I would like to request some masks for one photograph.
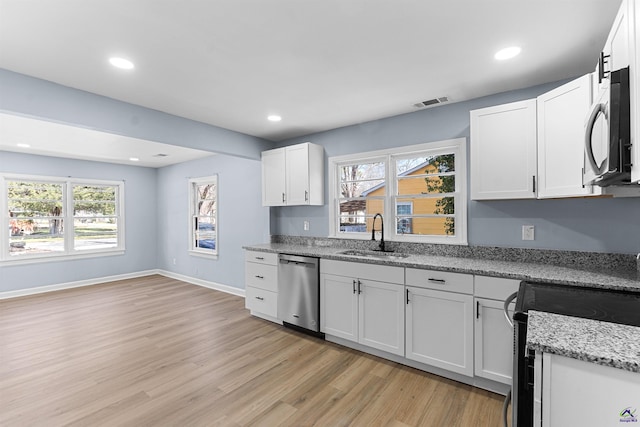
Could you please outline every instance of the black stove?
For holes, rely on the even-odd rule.
[[[631,292],[543,283],[522,282],[517,296],[514,319],[519,321],[526,320],[528,310],[533,310],[628,325],[640,326],[640,292],[636,293]]]
[[[526,349],[526,340],[528,311],[532,310],[640,327],[640,292],[620,291],[545,283],[521,282],[518,293],[513,317],[514,323],[514,362],[512,396],[513,427],[531,427],[533,423],[533,367],[534,353]]]

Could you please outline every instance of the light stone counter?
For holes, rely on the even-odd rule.
[[[640,327],[631,326],[536,311],[528,311],[527,345],[530,349],[564,356],[598,364],[640,373]]]
[[[441,256],[413,251],[413,253],[403,252],[409,256],[405,258],[380,259],[368,257],[344,255],[340,253],[350,248],[343,246],[338,247],[332,246],[306,245],[287,243],[271,243],[247,246],[243,249],[267,252],[284,253],[328,259],[366,263],[390,265],[411,268],[428,269],[515,279],[569,285],[640,292],[640,275],[635,267],[631,268],[614,264],[608,265],[594,265],[589,263],[589,259],[581,263],[575,263],[570,266],[553,265],[555,253],[540,251],[548,258],[540,257],[534,262],[488,259],[456,256]],[[521,257],[519,250],[500,249],[498,254],[508,259]],[[588,268],[592,265],[593,269]]]

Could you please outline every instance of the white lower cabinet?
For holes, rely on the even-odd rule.
[[[639,415],[637,411],[640,406],[640,373],[625,370],[583,361],[559,355],[537,352],[535,360],[534,411],[534,425],[539,427],[552,426],[607,426],[636,425]]]
[[[407,331],[406,358],[469,376],[473,376],[473,296],[450,292],[412,287],[407,287],[407,296],[406,325]]]
[[[475,375],[481,377],[507,384],[511,384],[513,367],[513,330],[506,321],[503,311],[503,302],[488,299],[476,298],[475,343]]]
[[[278,289],[277,268],[278,254],[253,251],[246,251],[245,256],[245,307],[250,310],[252,314],[274,320],[277,316],[277,295]]]
[[[405,352],[405,332],[404,287],[400,285],[361,279],[358,309],[359,343],[391,353],[403,356]]]
[[[404,356],[404,342],[405,334],[404,321],[405,317],[404,306],[404,269],[399,267],[391,267],[327,260],[322,260],[320,280],[321,332],[394,354]],[[390,282],[370,280],[373,276]],[[330,271],[338,274],[330,274],[323,271]]]
[[[513,367],[513,330],[506,320],[504,313],[504,302],[509,295],[518,290],[519,280],[479,276],[475,276],[475,303],[476,307],[474,331],[475,348],[474,353],[475,376],[481,377],[506,384],[511,384]],[[515,303],[510,306],[512,311]]]

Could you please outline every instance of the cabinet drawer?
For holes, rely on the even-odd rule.
[[[267,315],[273,317],[277,317],[277,293],[249,286],[246,288],[245,297],[245,304],[246,308],[252,311]]]
[[[503,301],[513,293],[518,291],[520,282],[520,280],[514,279],[500,278],[484,276],[475,276],[474,280],[475,282],[475,288],[474,295],[477,297]]]
[[[419,287],[423,288],[440,290],[468,294],[473,294],[473,275],[421,269],[406,268],[406,285]]]
[[[272,265],[276,266],[278,259],[278,254],[274,253],[255,251],[251,251],[247,250],[245,253],[245,261],[256,263]]]
[[[404,268],[395,266],[387,266],[375,264],[330,260],[322,259],[320,265],[320,271],[321,273],[354,278],[364,279],[397,284],[404,284]]]
[[[277,265],[269,265],[250,262],[245,262],[245,286],[248,287],[250,286],[274,292],[278,292],[277,279]]]

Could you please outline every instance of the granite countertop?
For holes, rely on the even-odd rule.
[[[598,364],[640,373],[640,327],[631,326],[536,311],[528,311],[527,345],[530,349],[564,356]]]
[[[243,249],[267,252],[284,253],[328,259],[366,263],[390,265],[411,268],[428,269],[515,279],[520,280],[555,283],[565,285],[582,286],[640,292],[640,275],[636,269],[607,268],[599,268],[595,271],[584,267],[566,267],[543,263],[533,263],[449,256],[441,256],[422,254],[409,254],[404,258],[379,259],[370,257],[342,255],[347,248],[341,247],[299,245],[286,243],[270,243],[247,246]]]

